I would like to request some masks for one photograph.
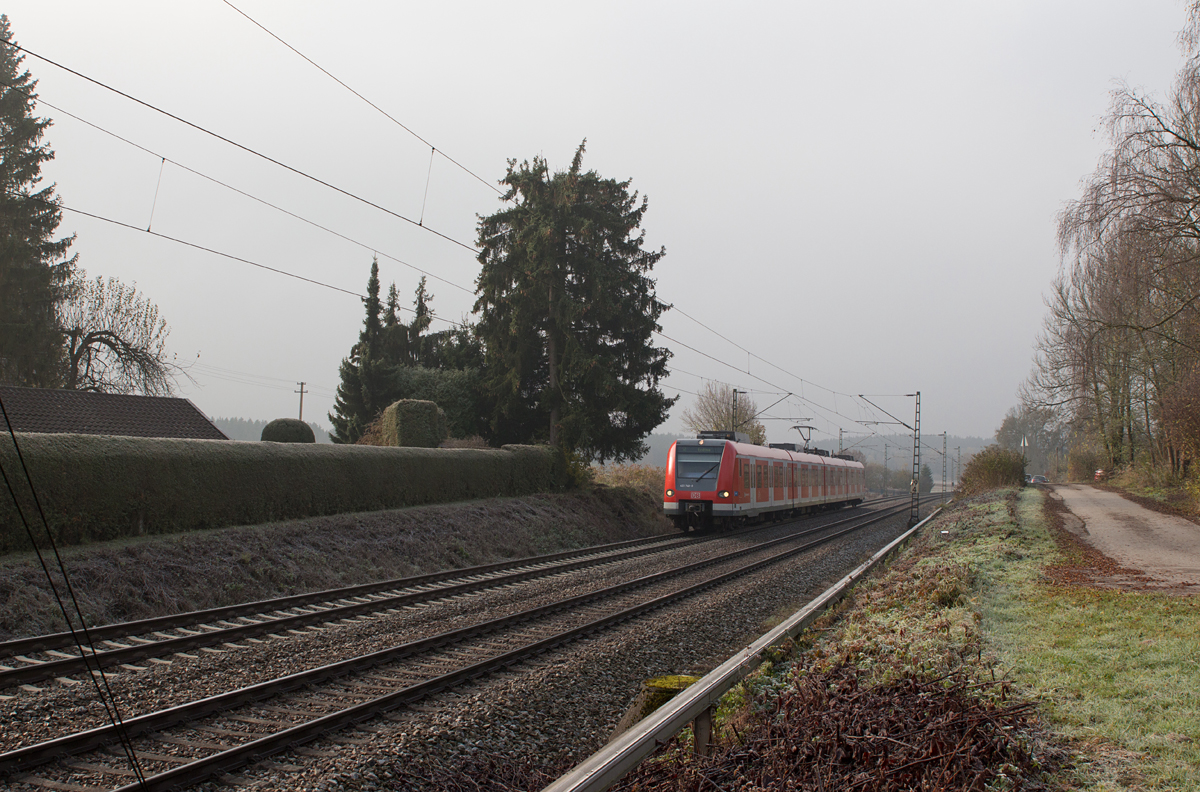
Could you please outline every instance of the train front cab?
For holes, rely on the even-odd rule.
[[[726,440],[701,438],[694,440],[677,440],[669,450],[664,486],[664,513],[683,531],[708,529],[714,524],[714,506],[718,512],[723,512],[734,495],[730,487],[732,476],[733,444]]]

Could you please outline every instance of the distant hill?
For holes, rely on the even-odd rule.
[[[238,418],[216,418],[211,421],[228,437],[232,440],[245,441],[260,441],[262,432],[268,421],[264,421]],[[328,431],[316,423],[308,422],[308,424],[313,430],[317,443],[331,443]]]

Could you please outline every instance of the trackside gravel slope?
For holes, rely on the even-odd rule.
[[[89,625],[130,620],[466,566],[675,531],[658,513],[653,497],[625,488],[597,487],[589,491],[488,500],[334,516],[100,543],[63,550],[67,568]],[[0,559],[0,640],[66,629],[37,560],[31,552]]]

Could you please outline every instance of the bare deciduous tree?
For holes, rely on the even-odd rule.
[[[683,411],[682,420],[685,427],[694,432],[717,430],[746,432],[754,444],[764,444],[766,440],[765,428],[762,423],[754,419],[759,409],[753,399],[739,391],[735,412],[732,386],[706,380],[692,406]]]
[[[1038,343],[1035,369],[1022,394],[1029,406],[1055,408],[1078,436],[1087,436],[1112,464],[1167,461],[1175,471],[1180,469],[1181,427],[1179,420],[1164,420],[1164,401],[1200,362],[1200,2],[1193,2],[1181,38],[1187,58],[1168,97],[1160,101],[1124,86],[1115,91],[1107,124],[1112,146],[1084,186],[1081,198],[1068,204],[1059,218],[1059,239],[1066,267],[1047,302],[1050,311]]]
[[[68,299],[61,305],[59,320],[64,336],[65,369],[62,387],[76,390],[153,395],[172,395],[176,376],[182,370],[168,358],[165,343],[169,330],[154,304],[138,293],[135,286],[127,286],[115,278],[98,278],[94,280],[79,278],[73,283]]]

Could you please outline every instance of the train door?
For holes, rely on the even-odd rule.
[[[768,484],[768,476],[767,463],[756,460],[754,464],[755,466],[755,500],[757,504],[762,505],[769,503],[770,495]]]

